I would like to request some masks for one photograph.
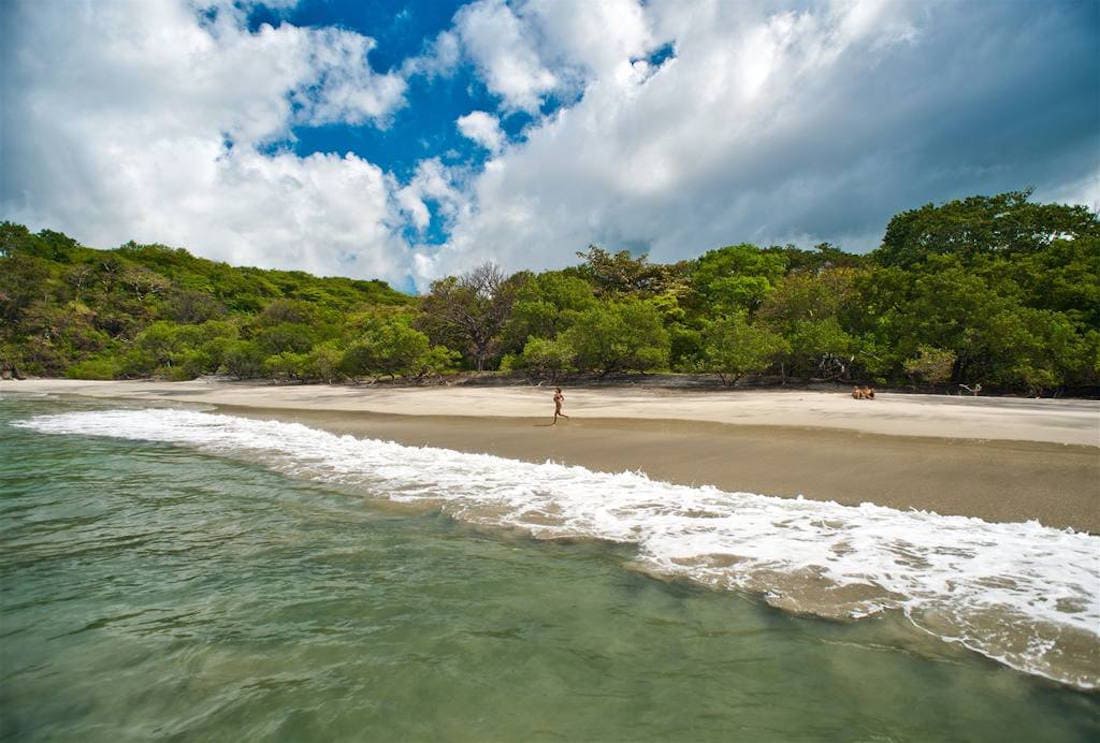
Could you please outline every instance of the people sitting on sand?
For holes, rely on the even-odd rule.
[[[852,392],[852,397],[855,399],[875,399],[875,392],[873,387],[869,386],[862,386],[864,387],[854,386]]]
[[[15,364],[6,362],[0,362],[0,379],[22,380],[24,378],[19,372]]]

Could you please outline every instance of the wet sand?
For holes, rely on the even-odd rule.
[[[991,521],[1039,521],[1048,526],[1100,532],[1100,452],[1090,447],[1046,443],[887,436],[838,430],[733,425],[698,422],[575,418],[550,427],[545,420],[479,417],[402,416],[260,409],[224,406],[224,413],[299,422],[336,433],[391,440],[410,445],[439,447],[537,462],[549,460],[604,471],[642,470],[655,479],[690,485],[713,485],[723,490],[828,500],[850,505],[869,502],[901,509],[913,508],[945,514],[974,516]]]
[[[1100,403],[1087,401],[962,398],[886,394],[874,401],[856,401],[841,393],[801,392],[684,392],[632,389],[566,390],[566,411],[574,418],[549,427],[552,390],[527,387],[481,388],[413,388],[240,385],[235,383],[81,382],[66,380],[30,380],[0,384],[0,393],[11,391],[214,404],[228,413],[296,421],[330,431],[539,462],[549,460],[605,471],[642,470],[654,479],[789,497],[798,496],[855,505],[867,501],[890,507],[978,517],[990,521],[1038,521],[1048,526],[1100,532]]]

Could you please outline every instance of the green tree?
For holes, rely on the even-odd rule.
[[[624,295],[649,296],[663,291],[666,287],[669,272],[666,267],[649,263],[648,256],[644,254],[636,257],[626,250],[610,253],[604,249],[595,245],[590,245],[586,251],[575,254],[584,261],[578,268],[579,274],[593,285],[601,297]]]
[[[535,337],[551,339],[568,329],[581,313],[597,305],[597,300],[589,283],[578,277],[561,272],[548,272],[537,275],[524,275],[517,277],[517,287],[515,301],[503,329],[504,347],[508,351],[521,353],[529,338]]]
[[[845,328],[840,319],[846,308],[856,297],[856,282],[859,271],[847,268],[833,268],[814,273],[802,272],[787,275],[761,306],[757,316],[773,331],[781,335],[789,345],[781,370],[784,376],[791,375],[806,378],[842,379],[849,377],[858,347],[856,340]]]
[[[510,281],[496,265],[487,263],[460,277],[448,277],[433,283],[429,294],[423,298],[421,306],[422,313],[416,322],[417,328],[427,333],[432,343],[460,350],[478,371],[484,370],[486,364],[498,351],[504,325],[508,321],[519,285],[519,280]]]
[[[937,348],[923,344],[917,347],[917,355],[905,362],[904,367],[905,371],[911,378],[933,384],[947,383],[951,378],[956,360],[956,354],[950,350]]]
[[[663,325],[660,313],[651,302],[635,299],[608,302],[582,313],[562,338],[575,352],[577,366],[582,369],[596,371],[604,375],[612,372],[633,370],[644,371],[667,366],[670,346],[669,335]]]
[[[537,338],[529,338],[518,358],[510,355],[508,365],[502,364],[502,368],[508,371],[523,370],[530,379],[539,379],[553,382],[558,380],[562,374],[575,369],[574,360],[576,352],[566,340],[557,338],[553,339]]]
[[[883,266],[911,267],[936,254],[957,255],[965,264],[978,257],[1001,254],[1013,256],[1039,252],[1047,248],[1056,240],[1075,240],[1100,236],[1100,219],[1086,207],[1057,204],[1037,204],[1029,202],[1031,191],[1015,191],[992,196],[975,196],[938,205],[930,204],[896,215],[887,226],[881,247],[873,253],[873,259]]]
[[[247,379],[261,377],[263,373],[263,365],[266,355],[254,342],[242,340],[237,340],[228,344],[224,351],[223,367],[227,373],[240,379]]]
[[[344,373],[352,377],[365,376],[388,376],[392,377],[419,374],[430,349],[429,339],[425,334],[410,327],[407,322],[400,319],[370,321],[359,339],[344,352],[340,367]]]
[[[742,310],[731,315],[705,324],[702,334],[703,356],[699,370],[718,375],[724,385],[732,386],[745,375],[764,372],[783,354],[789,352],[790,346],[784,338],[764,327],[750,324],[746,311]]]
[[[709,251],[699,258],[691,273],[691,287],[697,298],[698,306],[704,307],[710,316],[729,314],[742,309],[752,311],[758,308],[784,274],[786,267],[786,257],[780,254],[764,252],[754,245],[740,244]]]
[[[333,384],[343,378],[342,363],[344,351],[335,340],[329,340],[313,347],[304,357],[301,373],[304,379],[312,381],[318,381],[329,384]]]

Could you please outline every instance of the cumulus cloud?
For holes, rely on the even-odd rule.
[[[449,226],[468,209],[468,201],[460,187],[462,174],[451,168],[446,167],[437,157],[419,162],[413,176],[405,186],[397,189],[396,196],[401,209],[413,226],[421,232],[429,227],[433,211],[428,204],[435,207],[435,211]]]
[[[291,100],[296,109],[295,122],[313,125],[332,123],[360,124],[369,120],[384,123],[387,116],[403,104],[406,85],[404,78],[396,74],[376,75],[367,62],[367,54],[374,46],[374,41],[359,34],[340,29],[303,30],[284,24],[275,34],[287,28],[287,34],[305,37],[293,45],[302,47],[309,73],[306,81],[291,91]]]
[[[560,76],[582,85],[588,80],[612,77],[627,74],[634,61],[644,56],[656,43],[650,27],[650,21],[640,3],[635,0],[605,0],[598,2],[583,0],[531,0],[523,5],[525,17],[536,30],[527,36],[543,39],[541,55],[552,60],[555,67],[574,71]]]
[[[304,158],[271,147],[287,137],[294,123],[382,121],[403,103],[404,80],[372,72],[366,57],[374,41],[347,30],[263,26],[253,34],[244,29],[240,9],[227,3],[203,15],[184,2],[101,3],[77,5],[28,2],[5,7],[3,142],[4,172],[0,193],[4,218],[65,231],[92,245],[111,246],[129,239],[185,245],[207,256],[238,263],[401,279],[409,259],[397,235],[401,222],[387,177],[378,167],[359,158],[320,154]]]
[[[655,1],[617,5],[619,17],[637,19],[619,27],[609,18],[579,22],[595,30],[587,35],[570,31],[576,9],[550,2],[522,4],[513,38],[526,40],[531,58],[572,60],[584,90],[578,102],[528,127],[523,144],[503,150],[472,183],[469,216],[456,221],[447,246],[422,260],[421,269],[430,275],[459,271],[490,258],[510,268],[566,265],[588,243],[650,251],[657,260],[674,260],[737,241],[811,243],[828,240],[859,251],[874,247],[890,215],[925,202],[1036,185],[1041,193],[1072,183],[1087,184],[1097,170],[1095,117],[1083,103],[1100,83],[1095,57],[1096,30],[1083,21],[1081,6],[914,4],[850,1],[812,4],[803,10],[777,11],[773,4]],[[671,42],[676,54],[654,71],[644,58],[645,50]],[[549,73],[559,81],[566,76],[552,65]]]
[[[411,271],[420,283],[494,259],[509,269],[567,266],[588,243],[650,252],[656,260],[675,260],[732,242],[833,242],[854,250],[874,248],[890,215],[923,203],[1034,186],[1038,197],[1098,204],[1100,168],[1095,96],[1100,87],[1095,7],[1077,3],[899,3],[888,0],[811,0],[786,10],[772,2],[648,0],[473,0],[417,54],[383,75],[369,65],[375,40],[346,28],[246,27],[244,2],[228,0],[63,4],[18,1],[0,4],[2,87],[0,217],[65,231],[92,245],[110,246],[131,239],[177,244],[226,261],[387,279],[402,283]],[[417,112],[405,110],[409,79],[448,86],[472,69],[490,97],[477,93],[454,126],[490,153],[476,173],[454,152],[428,152],[407,178],[354,155],[296,155],[285,146],[300,125],[417,126]]]
[[[460,63],[462,55],[461,41],[456,33],[446,29],[425,45],[425,49],[422,54],[406,59],[402,66],[402,73],[404,77],[410,77],[414,75],[420,75],[430,79],[439,76],[446,76],[451,74]]]
[[[503,0],[479,0],[461,8],[455,17],[455,26],[467,53],[474,61],[482,75],[489,90],[501,97],[506,110],[538,111],[545,94],[554,89],[558,82],[553,73],[543,65],[539,56],[532,26],[523,22]]]
[[[495,116],[484,111],[474,111],[457,119],[456,124],[461,133],[466,137],[492,152],[498,152],[506,138],[501,129],[499,119]]]

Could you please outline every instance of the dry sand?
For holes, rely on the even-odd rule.
[[[0,383],[0,390],[214,404],[236,414],[295,420],[332,431],[537,461],[552,460],[606,471],[643,470],[653,478],[687,484],[712,484],[724,489],[831,500],[853,505],[866,501],[899,508],[914,508],[1000,521],[1038,520],[1046,525],[1100,532],[1100,402],[880,394],[875,401],[856,401],[846,394],[801,391],[693,392],[631,388],[566,389],[566,411],[574,418],[549,427],[552,389],[531,387],[453,387],[417,388],[326,386],[278,386],[215,382],[89,382],[69,380],[29,380]]]

